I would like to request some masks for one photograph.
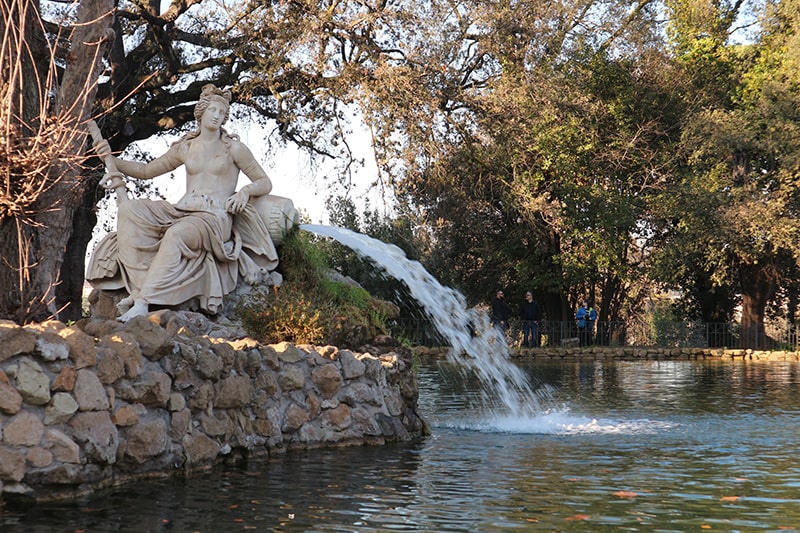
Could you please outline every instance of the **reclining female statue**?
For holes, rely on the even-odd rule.
[[[278,258],[266,224],[249,201],[270,193],[273,184],[246,146],[222,128],[229,115],[230,93],[209,85],[204,86],[194,112],[199,127],[173,144],[166,153],[148,163],[128,161],[113,156],[106,140],[95,141],[96,153],[108,162],[110,157],[120,174],[139,179],[151,179],[184,165],[186,177],[186,194],[174,205],[162,200],[132,199],[118,202],[118,229],[104,238],[96,247],[87,270],[87,279],[96,289],[127,289],[129,296],[118,304],[121,322],[148,313],[150,304],[172,306],[197,298],[202,309],[212,313],[219,312],[224,295],[235,289],[241,274],[250,284],[258,281],[262,273],[274,270]],[[240,171],[252,182],[235,192]]]

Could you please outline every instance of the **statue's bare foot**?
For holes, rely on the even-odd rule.
[[[117,320],[121,322],[126,322],[137,316],[147,315],[149,311],[149,306],[147,302],[139,300],[134,302],[134,303],[130,309],[120,316]]]
[[[120,313],[124,313],[128,311],[134,304],[134,299],[131,295],[122,299],[116,306],[116,307]]]

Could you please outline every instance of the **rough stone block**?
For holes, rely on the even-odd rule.
[[[74,395],[81,411],[100,411],[108,410],[110,406],[108,398],[104,387],[100,380],[95,373],[87,369],[80,369],[78,373],[75,384]]]
[[[19,482],[24,478],[26,469],[26,462],[23,453],[19,450],[2,446],[0,446],[0,480],[7,481],[14,481]]]
[[[51,392],[70,392],[74,390],[75,383],[77,376],[76,368],[72,366],[64,366],[60,371],[54,380],[51,386]]]
[[[40,446],[44,432],[44,425],[38,416],[30,412],[22,410],[5,425],[3,432],[3,443],[9,446]]]
[[[300,406],[292,402],[287,408],[284,417],[284,421],[281,428],[283,432],[288,433],[296,432],[298,430],[308,421],[308,414],[306,410]]]
[[[136,340],[140,348],[142,354],[147,358],[154,361],[160,360],[164,356],[172,351],[173,340],[171,335],[163,328],[158,323],[154,323],[148,316],[144,315],[135,317],[126,323],[126,328]]]
[[[70,357],[73,362],[76,369],[95,366],[97,357],[94,338],[82,331],[77,326],[70,326],[58,331],[58,335],[62,337],[67,344],[69,348]]]
[[[0,362],[20,354],[26,354],[34,352],[36,345],[36,335],[11,321],[5,320],[0,320],[0,346],[4,346],[0,353]]]
[[[167,429],[167,422],[160,418],[154,420],[144,421],[125,430],[125,436],[127,440],[127,444],[126,455],[132,458],[140,464],[161,454],[166,451],[168,442]]]
[[[301,367],[292,365],[285,368],[280,374],[278,380],[280,387],[284,392],[303,389],[305,385],[305,372]]]
[[[126,427],[133,426],[139,423],[139,410],[133,405],[128,404],[122,406],[113,413],[111,419],[114,424],[119,427]]]
[[[116,427],[112,422],[107,411],[78,412],[69,422],[74,438],[82,448],[87,457],[100,464],[113,464],[116,460],[116,456],[119,445],[119,435]]]
[[[44,468],[50,466],[53,462],[53,455],[50,451],[40,447],[34,447],[27,450],[26,459],[31,466],[35,468]]]
[[[50,380],[43,370],[41,366],[30,358],[24,357],[19,362],[16,377],[16,387],[24,401],[32,405],[46,405],[50,400]]]
[[[20,411],[22,404],[22,397],[13,385],[10,384],[4,374],[0,369],[0,374],[6,379],[0,379],[0,412],[13,415]]]
[[[349,350],[343,350],[339,352],[339,360],[342,367],[342,371],[343,377],[347,380],[355,379],[364,376],[366,371],[366,365],[360,360]]]
[[[157,407],[166,407],[171,391],[172,382],[170,377],[165,373],[153,370],[144,372],[136,382],[130,383],[121,383],[117,388],[117,393],[118,397],[131,403],[140,403],[146,406]]]
[[[65,423],[79,410],[79,403],[68,393],[60,392],[53,395],[51,402],[45,409],[43,421],[45,425],[52,425],[60,423]]]
[[[46,361],[66,360],[70,354],[69,346],[63,338],[57,334],[49,331],[40,334],[37,339],[36,344],[36,352]]]
[[[80,448],[78,444],[71,439],[68,435],[57,429],[50,428],[45,431],[43,446],[51,452],[55,460],[65,463],[80,463]]]
[[[184,436],[182,440],[186,456],[186,461],[189,466],[193,466],[205,464],[214,460],[218,455],[220,451],[220,447],[218,443],[210,438],[206,435],[199,432]]]
[[[280,361],[284,363],[296,363],[302,361],[305,357],[305,353],[292,343],[286,342],[282,342],[271,346],[277,354]]]
[[[312,380],[324,398],[328,399],[333,397],[341,387],[343,380],[342,376],[335,364],[331,363],[314,369],[311,374]]]
[[[252,397],[252,388],[250,379],[245,376],[231,376],[218,383],[215,387],[215,398],[214,403],[216,407],[223,408],[241,408],[250,404]]]

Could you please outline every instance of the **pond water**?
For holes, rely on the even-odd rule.
[[[481,386],[443,364],[420,365],[421,409],[432,427],[432,436],[411,444],[288,453],[285,457],[220,468],[188,478],[140,482],[122,489],[105,491],[76,501],[26,508],[0,507],[1,532],[229,532],[250,531],[379,532],[402,531],[453,532],[596,531],[800,531],[800,362],[588,362],[532,363],[524,368],[536,386],[548,389],[554,405],[549,412],[523,419],[481,412]]]

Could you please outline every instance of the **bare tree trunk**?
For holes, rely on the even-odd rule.
[[[24,322],[58,315],[55,293],[67,243],[71,235],[73,213],[82,200],[85,181],[82,176],[86,138],[85,123],[90,117],[100,71],[101,55],[110,35],[114,12],[114,0],[83,0],[78,7],[77,23],[70,37],[71,43],[60,85],[55,77],[56,53],[45,41],[44,27],[39,16],[38,3],[27,0],[12,0],[2,6],[10,12],[3,13],[7,37],[2,44],[4,50],[10,53],[8,63],[2,65],[3,79],[9,80],[3,87],[2,127],[20,122],[26,134],[12,149],[14,158],[7,155],[0,163],[5,167],[6,189],[2,192],[4,204],[12,207],[0,213],[0,235],[16,236],[17,260],[4,263],[0,268],[7,271],[0,274],[0,313],[5,317]],[[29,56],[48,66],[47,70],[17,68]],[[30,43],[45,43],[34,49]]]
[[[97,222],[96,210],[97,198],[95,193],[97,186],[94,180],[87,180],[81,204],[74,213],[71,237],[66,245],[66,252],[63,260],[60,283],[56,288],[57,306],[60,310],[59,316],[62,321],[79,320],[83,315],[82,305],[85,267],[85,260],[87,247],[92,237],[94,228]]]

